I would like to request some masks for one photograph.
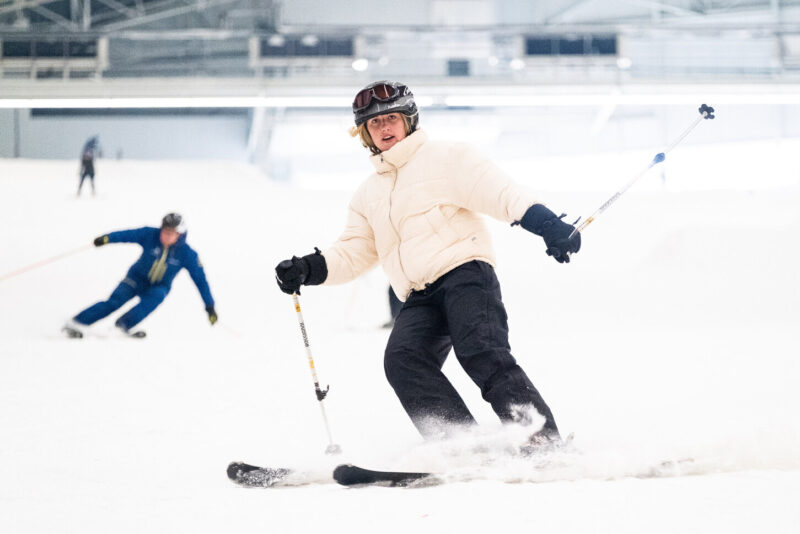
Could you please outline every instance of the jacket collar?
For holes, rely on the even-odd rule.
[[[379,154],[370,156],[370,160],[379,174],[390,172],[397,168],[404,166],[414,155],[417,151],[428,139],[426,134],[421,130],[417,130],[396,144],[388,150]]]
[[[172,249],[176,249],[184,245],[186,242],[188,231],[186,231],[179,236],[178,240],[168,248]],[[163,246],[160,240],[160,227],[150,227],[154,230],[155,238],[159,246]]]

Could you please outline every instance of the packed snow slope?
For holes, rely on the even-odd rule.
[[[77,162],[0,160],[0,531],[8,533],[275,532],[799,532],[800,496],[800,280],[798,239],[800,192],[797,182],[764,188],[755,176],[729,175],[736,189],[671,186],[650,175],[584,231],[582,251],[566,266],[547,258],[540,238],[492,220],[499,274],[510,322],[512,351],[552,408],[564,435],[573,432],[576,453],[558,465],[542,466],[506,453],[529,430],[502,426],[452,356],[444,368],[482,425],[475,432],[444,443],[423,444],[383,377],[382,351],[390,331],[379,328],[388,318],[385,280],[379,268],[350,285],[304,288],[301,301],[320,382],[331,387],[325,403],[334,440],[345,452],[336,459],[322,454],[328,443],[291,299],[276,288],[272,269],[279,260],[331,244],[341,229],[350,192],[331,182],[330,189],[305,190],[272,182],[251,167],[227,163],[98,161],[97,196],[75,197]],[[135,244],[88,247],[95,236],[114,230],[157,224],[169,210],[183,213],[189,225],[188,241],[201,255],[221,320],[211,328],[190,277],[181,272],[165,302],[142,324],[149,336],[141,341],[114,333],[113,316],[92,327],[84,340],[66,339],[58,332],[64,320],[109,294],[141,251]],[[575,186],[564,174],[560,193],[551,172],[540,196],[554,211],[587,216],[638,170],[636,159],[604,159],[602,168],[616,167],[617,180]],[[446,473],[451,483],[423,489],[343,488],[329,482],[330,469],[341,461],[379,469],[423,469]],[[317,483],[284,489],[244,490],[227,481],[224,468],[232,460],[304,469]],[[685,184],[692,169],[714,170],[688,148],[675,156]],[[665,460],[676,461],[663,478],[640,478]],[[514,176],[535,190],[538,186],[535,166],[529,176]],[[752,152],[735,151],[729,157],[752,158]],[[66,252],[63,258],[27,268]]]

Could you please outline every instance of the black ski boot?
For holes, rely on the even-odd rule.
[[[118,320],[114,325],[123,333],[129,337],[141,339],[146,337],[146,332],[143,330],[131,330],[127,328]]]
[[[68,320],[64,325],[61,330],[65,333],[67,337],[77,339],[83,338],[83,333],[80,329],[80,325],[74,320]]]

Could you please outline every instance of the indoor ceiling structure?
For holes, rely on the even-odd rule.
[[[544,79],[574,71],[581,77],[608,78],[625,74],[642,77],[690,76],[776,77],[795,67],[800,50],[800,0],[729,1],[711,0],[544,0],[411,0],[390,4],[358,0],[335,2],[324,0],[0,0],[0,66],[3,78],[158,77],[192,76],[293,78],[310,76],[339,77],[365,71],[470,79],[524,78],[526,67],[534,65]],[[745,53],[730,48],[736,43]]]
[[[501,158],[516,157],[523,138],[526,156],[658,145],[674,127],[672,109],[695,111],[701,102],[713,103],[742,125],[712,130],[716,141],[795,137],[800,97],[800,0],[406,0],[388,3],[365,0],[0,0],[0,131],[16,133],[0,137],[0,154],[55,158],[72,153],[69,146],[59,149],[57,132],[83,127],[88,131],[105,133],[134,157],[166,157],[156,149],[134,153],[130,147],[147,147],[155,132],[203,118],[209,121],[204,133],[242,131],[246,140],[225,153],[262,163],[272,177],[282,175],[281,162],[293,162],[294,173],[317,160],[300,152],[308,127],[338,137],[347,121],[354,90],[378,79],[395,79],[410,84],[429,124],[457,135],[468,129],[486,136],[478,143]],[[236,135],[220,136],[199,148],[187,147],[185,157],[206,157]],[[169,155],[179,154],[173,141],[179,134],[163,134]],[[126,128],[119,127],[113,117],[126,117]],[[555,128],[564,134],[557,139],[545,133]],[[148,133],[135,138],[134,123]],[[38,139],[50,139],[44,149]]]
[[[565,88],[578,101],[600,85],[606,95],[610,86],[625,94],[638,85],[757,84],[776,94],[795,93],[794,85],[800,76],[800,0],[449,0],[407,0],[391,4],[359,0],[336,2],[328,0],[0,0],[0,102],[6,107],[37,107],[23,98],[115,97],[119,106],[136,106],[135,99],[163,97],[195,99],[214,96],[216,106],[281,107],[296,105],[295,97],[314,98],[298,105],[315,107],[338,106],[354,85],[380,78],[400,78],[428,88],[435,103],[452,106],[473,105],[481,94],[522,88],[533,93],[552,87]],[[169,106],[192,106],[192,101],[171,102]]]

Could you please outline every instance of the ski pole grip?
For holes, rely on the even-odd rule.
[[[315,390],[318,401],[320,401],[324,400],[327,395],[330,388],[329,384],[324,390],[323,390],[318,387]]]

